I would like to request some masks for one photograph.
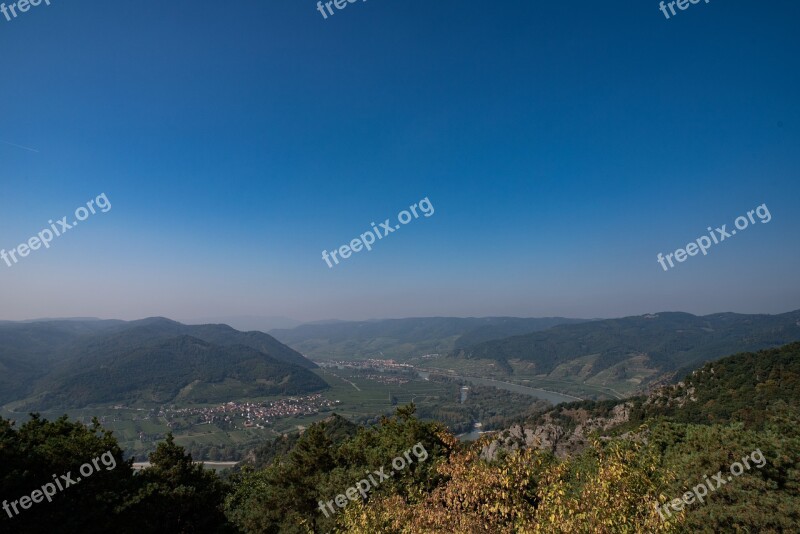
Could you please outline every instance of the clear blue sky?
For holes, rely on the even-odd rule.
[[[112,211],[97,215],[10,268],[0,262],[0,319],[64,316],[139,317],[162,314],[176,319],[229,315],[283,315],[303,320],[445,315],[488,315],[610,317],[668,310],[774,312],[800,308],[800,213],[796,207],[800,191],[800,4],[795,0],[710,0],[666,20],[654,0],[599,2],[373,0],[355,3],[324,21],[312,0],[117,2],[51,0],[9,22],[0,16],[0,139],[38,152],[0,143],[0,248],[11,249],[102,192],[112,201]],[[672,251],[763,203],[768,205],[773,221],[753,227],[664,273],[655,254]],[[417,220],[330,270],[321,256],[424,197],[429,197],[436,214]]]

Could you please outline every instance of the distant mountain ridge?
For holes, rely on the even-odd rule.
[[[483,318],[431,317],[361,321],[341,321],[302,325],[292,329],[277,329],[269,332],[277,339],[310,357],[323,358],[356,358],[377,357],[398,358],[422,355],[426,353],[445,352],[479,342],[543,330],[557,325],[579,323],[586,320],[555,317],[544,318],[489,317]]]
[[[225,324],[241,331],[255,331],[268,332],[274,329],[285,329],[300,326],[303,322],[291,318],[279,316],[234,315],[234,316],[204,317],[182,322],[189,325],[212,324]]]
[[[159,402],[179,394],[184,387],[191,386],[195,399],[216,400],[213,392],[202,393],[204,388],[197,385],[209,382],[226,383],[229,390],[243,397],[282,393],[291,394],[317,391],[328,387],[325,382],[310,371],[315,364],[267,334],[260,332],[240,332],[226,325],[186,325],[163,318],[150,318],[137,321],[52,321],[17,323],[0,323],[0,403],[29,398],[35,399],[31,408],[79,406],[83,403],[107,402],[140,398]]]
[[[800,310],[777,315],[752,315],[725,313],[700,316],[679,312],[670,312],[555,326],[545,331],[478,343],[454,352],[456,357],[495,360],[506,365],[513,361],[528,366],[532,374],[570,373],[587,381],[605,372],[620,380],[632,378],[626,375],[635,365],[649,367],[650,376],[636,376],[644,385],[665,373],[683,374],[709,361],[729,354],[766,349],[800,340]]]

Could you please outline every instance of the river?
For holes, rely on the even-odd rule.
[[[479,385],[488,386],[528,395],[544,400],[548,401],[555,405],[562,403],[584,400],[580,398],[555,392],[492,379],[476,377],[463,376],[442,372],[427,370],[419,372],[420,376],[426,378],[431,374],[436,374],[466,381]]]

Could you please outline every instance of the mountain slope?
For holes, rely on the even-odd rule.
[[[130,343],[134,344],[159,339],[168,339],[178,336],[191,336],[213,344],[225,346],[236,345],[244,345],[265,353],[278,360],[308,368],[316,368],[316,364],[307,359],[296,351],[283,344],[273,337],[262,332],[241,332],[226,325],[219,324],[197,325],[187,325],[161,317],[155,317],[127,323],[109,331],[109,335],[95,339],[92,344],[99,343]],[[72,349],[76,351],[86,352],[88,346],[79,346]]]
[[[538,375],[563,374],[581,375],[580,380],[590,380],[604,372],[611,372],[613,379],[626,380],[626,369],[619,364],[633,365],[632,360],[639,359],[638,365],[650,367],[650,374],[642,379],[644,385],[665,373],[683,373],[707,361],[732,353],[762,349],[800,340],[800,310],[779,315],[746,315],[727,313],[700,317],[685,313],[666,313],[557,326],[545,331],[475,344],[458,351],[455,355],[466,358],[491,359],[502,362],[519,361],[533,368],[532,372]]]
[[[680,383],[655,390],[642,405],[640,418],[663,416],[672,420],[689,423],[717,423],[742,422],[746,427],[761,428],[769,412],[775,409],[782,410],[788,407],[800,410],[800,343],[792,343],[778,348],[737,354],[708,363],[691,373]]]
[[[306,324],[293,329],[277,329],[269,332],[282,342],[311,357],[320,358],[358,358],[373,357],[402,358],[422,355],[426,353],[446,352],[456,348],[484,341],[543,330],[556,325],[585,322],[581,319],[551,318],[524,318],[502,317],[474,318],[431,317],[349,322],[343,321],[319,324]]]
[[[39,359],[47,360],[56,354],[58,350],[63,350],[78,339],[95,335],[108,331],[124,323],[120,321],[84,320],[49,320],[38,322],[0,322],[0,357],[13,357],[17,355],[24,356],[26,360]]]
[[[740,423],[744,429],[762,432],[770,419],[787,411],[800,414],[800,341],[776,348],[736,354],[708,363],[686,376],[680,383],[656,388],[649,395],[615,401],[586,401],[561,404],[536,416],[525,423],[498,434],[498,439],[483,448],[483,455],[493,459],[501,449],[508,450],[519,447],[536,447],[550,450],[560,456],[575,454],[589,444],[592,432],[607,437],[635,430],[642,424],[655,419],[684,424],[706,425]]]
[[[111,354],[103,361],[78,360],[51,375],[39,385],[35,406],[40,409],[52,407],[80,407],[92,404],[116,402],[144,402],[167,403],[178,399],[200,402],[218,402],[230,400],[233,396],[248,397],[282,394],[296,394],[323,389],[328,386],[320,378],[306,369],[280,361],[249,347],[238,345],[222,347],[188,336],[179,336],[165,341],[161,340]]]
[[[47,320],[35,322],[14,322],[6,321],[0,322],[0,404],[24,396],[32,383],[50,370],[51,366],[67,351],[70,346],[82,339],[87,339],[109,330],[122,323],[121,321],[79,320]]]
[[[89,320],[50,320],[34,322],[0,322],[0,403],[18,400],[47,391],[58,389],[59,381],[94,368],[99,368],[125,355],[160,342],[166,343],[177,338],[189,336],[219,347],[245,347],[270,359],[273,363],[291,367],[297,377],[305,376],[298,382],[311,384],[308,392],[321,386],[315,375],[309,376],[299,371],[317,367],[314,363],[270,336],[260,332],[239,332],[226,325],[203,325],[189,326],[163,318],[151,318],[133,322]],[[145,370],[145,377],[158,378]]]

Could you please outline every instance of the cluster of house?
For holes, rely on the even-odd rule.
[[[275,401],[257,402],[229,402],[215,407],[169,408],[162,408],[158,415],[169,419],[177,417],[199,416],[198,424],[210,424],[218,422],[225,422],[234,425],[238,420],[246,428],[262,428],[276,419],[295,416],[313,415],[326,408],[330,408],[340,403],[338,400],[332,401],[319,394],[314,394],[298,397],[289,397]]]

